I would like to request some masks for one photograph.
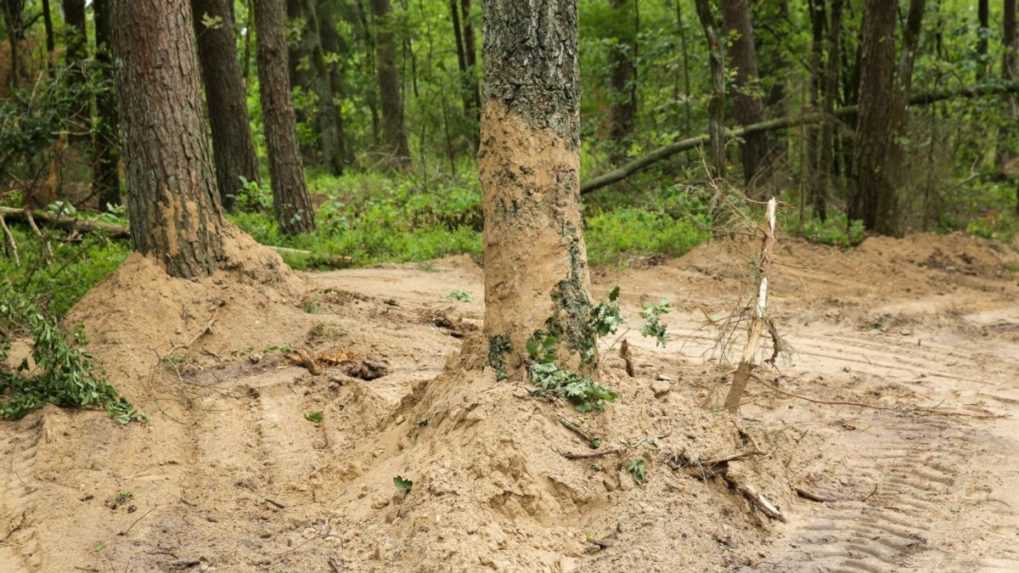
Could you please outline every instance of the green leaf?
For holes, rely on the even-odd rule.
[[[413,481],[409,479],[406,479],[399,475],[398,475],[393,478],[394,484],[398,491],[404,495],[409,495],[413,486]]]

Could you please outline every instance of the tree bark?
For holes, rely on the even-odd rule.
[[[41,0],[43,18],[47,53],[47,64],[53,65],[53,56],[55,49],[55,39],[50,2],[49,0]]]
[[[389,165],[396,168],[408,168],[411,161],[404,119],[403,105],[399,72],[396,63],[395,42],[390,0],[371,0],[376,29],[375,39],[376,59],[376,68],[382,111],[383,152]]]
[[[111,89],[100,92],[97,98],[98,125],[94,131],[94,165],[93,188],[103,210],[121,205],[119,164],[120,160],[120,128],[116,93]],[[93,0],[93,6],[95,30],[95,57],[99,67],[99,74],[113,86],[115,71],[112,49],[114,28],[111,0]]]
[[[989,22],[989,0],[978,0],[978,25],[977,56],[978,60],[977,73],[977,78],[979,82],[985,79],[990,64],[990,60],[988,56],[989,37],[991,32]]]
[[[857,127],[856,165],[857,169],[856,191],[849,215],[850,219],[862,219],[866,229],[883,234],[894,234],[894,221],[889,218],[894,186],[887,159],[892,150],[895,118],[892,102],[895,95],[895,55],[896,3],[883,0],[866,0],[865,8],[859,95],[859,117]]]
[[[9,46],[11,62],[10,87],[16,90],[24,72],[20,61],[19,42],[24,38],[24,27],[23,14],[26,0],[2,0],[3,13]]]
[[[737,123],[742,126],[758,123],[764,119],[764,107],[759,92],[758,66],[751,13],[750,0],[723,0],[721,3],[725,27],[729,37],[729,61],[735,69],[735,87],[733,95],[733,116]],[[757,133],[749,136],[741,145],[741,153],[744,172],[744,182],[749,183],[766,167],[764,161],[768,149],[767,134]]]
[[[351,152],[347,143],[345,124],[342,111],[342,103],[347,95],[343,79],[344,67],[342,63],[348,48],[337,30],[338,17],[334,0],[319,0],[317,10],[322,51],[332,97],[335,116],[336,142],[341,161],[341,167],[345,168],[352,160]]]
[[[711,97],[708,105],[709,125],[709,133],[711,137],[711,150],[710,154],[711,172],[712,177],[724,177],[726,170],[724,115],[725,109],[725,65],[721,42],[718,33],[718,25],[709,0],[696,0],[695,4],[698,16],[705,34],[709,53],[709,63],[712,86]]]
[[[633,0],[611,0],[610,5],[613,12],[614,42],[610,49],[609,58],[612,100],[609,117],[609,136],[615,148],[614,156],[618,159],[625,157],[629,141],[633,134],[637,109],[637,96],[636,39],[637,31],[633,23]]]
[[[236,198],[243,189],[242,180],[257,182],[259,178],[257,157],[247,113],[246,92],[236,51],[236,41],[229,0],[192,0],[192,5],[199,60],[204,82],[208,116],[210,120],[217,181],[223,207],[229,211],[233,210]],[[202,22],[207,18],[218,19],[218,25],[208,27]]]
[[[528,362],[528,341],[552,341],[560,365],[594,371],[597,365],[597,350],[590,322],[589,276],[579,199],[579,120],[578,17],[576,0],[488,0],[485,4],[484,52],[486,69],[479,163],[485,221],[485,307],[484,332],[489,344],[488,362],[501,378],[521,370]]]
[[[282,0],[254,0],[257,41],[256,45],[260,91],[274,200],[274,212],[281,231],[285,234],[296,234],[314,230],[314,214],[307,189],[297,142],[296,129],[296,118],[290,95],[291,90],[287,67],[286,16]]]
[[[1003,0],[1003,40],[1004,46],[1002,64],[1002,77],[1007,82],[1013,82],[1019,75],[1019,39],[1017,39],[1017,11],[1016,0]],[[1011,121],[1003,131],[1001,139],[1006,141],[1016,133],[1015,125],[1019,118],[1019,101],[1014,94],[1010,94],[1006,100]],[[1006,161],[1014,161],[1016,156],[1014,149],[1003,153],[1002,170]],[[1015,212],[1019,216],[1019,188],[1017,186]]]
[[[76,84],[82,85],[86,80],[86,72],[85,67],[88,56],[87,41],[87,29],[85,5],[85,0],[63,0],[62,4],[65,24],[64,32],[65,44],[65,63],[71,70],[71,77]],[[87,129],[90,122],[90,106],[88,100],[78,101],[72,112],[77,125],[73,139],[79,141],[83,139],[82,133]]]
[[[825,71],[823,79],[823,110],[828,119],[823,123],[821,128],[818,172],[819,178],[819,194],[815,196],[814,213],[823,222],[827,216],[827,201],[831,191],[831,183],[834,170],[835,150],[835,110],[838,97],[841,43],[843,0],[831,0],[827,36],[827,56],[825,62]]]
[[[471,0],[461,0],[461,15],[464,47],[467,69],[467,76],[470,86],[470,90],[474,103],[472,119],[476,122],[480,121],[480,114],[481,104],[478,77],[477,54],[476,44],[472,18]]]
[[[125,128],[129,189],[128,204],[134,248],[139,252],[159,258],[170,274],[179,277],[194,277],[212,273],[223,259],[222,234],[224,223],[214,178],[211,171],[210,153],[203,119],[199,75],[194,44],[191,7],[188,0],[114,0],[114,49],[121,63],[119,82],[121,110]]]
[[[808,5],[811,27],[811,47],[810,68],[811,76],[809,89],[810,93],[810,107],[813,112],[821,109],[822,93],[826,84],[826,69],[824,57],[825,45],[826,13],[824,0],[809,0]],[[827,187],[827,180],[821,164],[822,145],[821,140],[821,125],[807,126],[806,135],[807,169],[811,203],[814,215],[822,220],[826,219]]]

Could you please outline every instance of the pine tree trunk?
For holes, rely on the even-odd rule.
[[[346,96],[346,92],[343,80],[343,67],[342,62],[346,54],[347,48],[343,39],[337,31],[338,17],[334,0],[319,0],[317,10],[322,50],[327,70],[330,89],[332,94],[336,125],[336,139],[342,167],[346,167],[352,160],[351,153],[346,138],[346,131],[342,111],[342,103]]]
[[[86,71],[84,67],[88,58],[86,13],[84,0],[63,0],[62,4],[65,24],[64,32],[65,44],[65,63],[71,69],[71,73],[74,83],[83,84],[86,79]],[[83,133],[87,130],[90,123],[90,106],[88,100],[82,100],[77,103],[72,112],[76,123],[73,139],[79,141],[84,139]]]
[[[474,104],[473,108],[474,114],[472,118],[475,122],[479,121],[481,105],[479,84],[478,79],[477,50],[471,14],[472,13],[471,0],[461,0],[461,11],[464,47],[469,85]]]
[[[1003,0],[1003,41],[1002,76],[1007,83],[1019,77],[1019,39],[1017,39],[1017,11],[1016,0]],[[1001,132],[1002,166],[1004,172],[1004,163],[1016,160],[1015,148],[1009,149],[1010,140],[1015,137],[1017,131],[1015,126],[1019,118],[1019,102],[1014,95],[1009,95],[1006,101],[1009,115],[1012,121]],[[1017,186],[1015,212],[1019,216],[1019,188]]]
[[[47,61],[48,65],[53,65],[53,55],[56,47],[52,15],[49,0],[42,0],[41,4],[44,26],[47,55]]]
[[[120,128],[116,93],[111,89],[97,95],[97,111],[99,122],[94,134],[94,167],[93,186],[101,208],[105,210],[121,204],[119,164],[120,160]],[[93,0],[95,31],[95,55],[101,77],[113,84],[115,70],[112,52],[113,34],[113,18],[111,0]]]
[[[192,15],[189,0],[114,0],[114,49],[121,64],[119,82],[122,117],[125,125],[128,185],[131,190],[128,199],[132,238],[136,251],[159,258],[172,276],[194,277],[212,273],[223,259],[222,231],[224,223],[211,166],[211,156],[203,120],[199,75],[191,21]]]
[[[712,9],[710,0],[696,0],[695,4],[708,46],[710,71],[712,86],[711,97],[708,104],[709,126],[709,132],[711,139],[710,153],[711,173],[712,177],[724,177],[726,173],[725,134],[724,122],[725,104],[725,64],[722,45],[718,32],[718,24]]]
[[[239,62],[237,58],[234,26],[230,12],[231,0],[192,0],[195,33],[197,37],[198,54],[204,83],[208,114],[210,120],[217,181],[223,207],[229,211],[233,210],[236,198],[243,189],[242,179],[257,182],[259,178],[257,158],[247,112],[246,93]],[[206,18],[218,19],[219,25],[207,27],[203,22]]]
[[[637,72],[635,63],[636,47],[636,31],[633,22],[633,0],[611,0],[610,5],[613,11],[614,45],[610,48],[609,59],[612,102],[609,115],[609,136],[613,145],[615,158],[617,162],[625,158],[627,149],[634,130],[637,109],[636,90]]]
[[[266,142],[268,150],[275,215],[281,231],[285,234],[296,234],[314,230],[314,215],[306,185],[296,137],[296,118],[290,95],[290,82],[287,67],[286,17],[283,0],[254,0],[254,7],[256,24],[258,73]]]
[[[827,40],[827,54],[823,86],[823,109],[828,119],[822,124],[820,142],[819,166],[821,201],[815,203],[815,215],[823,222],[827,216],[827,201],[832,187],[831,183],[835,159],[835,125],[834,115],[838,96],[841,44],[843,0],[832,0],[828,23]]]
[[[811,51],[810,66],[811,70],[810,91],[810,108],[813,113],[821,108],[822,93],[826,84],[826,69],[824,64],[825,20],[825,9],[824,0],[808,0],[811,28]],[[822,165],[822,141],[821,126],[811,125],[806,128],[806,136],[807,168],[811,202],[814,216],[822,220],[826,219],[827,190],[826,174]]]
[[[982,82],[986,78],[988,69],[990,66],[990,60],[988,56],[989,37],[991,32],[989,22],[989,0],[978,0],[978,27],[977,56],[978,60],[977,73],[978,82]]]
[[[1,0],[3,13],[10,53],[10,88],[15,89],[19,85],[23,71],[20,58],[19,45],[24,36],[24,29],[23,14],[26,0]]]
[[[764,105],[758,93],[758,66],[751,13],[750,0],[723,0],[722,5],[725,28],[729,36],[729,60],[735,68],[735,91],[733,95],[733,114],[737,123],[742,126],[758,123],[764,120]],[[758,133],[747,136],[741,147],[741,151],[745,182],[750,183],[765,167],[764,162],[768,147],[767,134]]]
[[[396,61],[395,43],[393,27],[394,23],[391,17],[390,0],[371,0],[376,28],[375,42],[376,54],[376,69],[382,109],[382,130],[386,159],[390,166],[398,168],[408,168],[411,161],[405,125],[400,79]]]
[[[527,364],[529,339],[553,334],[559,363],[592,371],[597,365],[596,341],[590,327],[589,277],[580,208],[579,185],[579,111],[580,101],[577,38],[577,0],[487,0],[485,6],[484,54],[486,67],[479,161],[485,223],[485,308],[484,331],[489,344],[488,361],[501,378],[519,371]]]
[[[866,229],[883,234],[892,234],[895,230],[888,228],[889,221],[879,217],[879,203],[887,204],[894,191],[887,160],[892,147],[894,112],[890,103],[895,96],[895,55],[896,3],[885,0],[866,0],[861,55],[858,123],[855,161],[857,172],[855,196],[850,214],[850,219],[862,219]]]

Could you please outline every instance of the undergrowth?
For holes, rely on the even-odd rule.
[[[144,417],[105,380],[91,357],[79,347],[83,342],[81,335],[72,336],[62,330],[56,320],[46,316],[22,293],[17,291],[10,282],[4,281],[0,283],[0,419],[18,419],[30,412],[47,404],[71,408],[104,409],[113,419],[122,424],[134,421],[144,421]],[[32,339],[32,357],[36,367],[31,368],[26,358],[13,372],[4,366],[8,361],[13,337],[17,333],[24,334]]]

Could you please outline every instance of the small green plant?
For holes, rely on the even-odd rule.
[[[322,423],[323,419],[323,411],[311,411],[304,414],[304,418],[308,421],[314,424],[318,425]]]
[[[119,506],[125,504],[133,499],[133,493],[129,491],[121,491],[116,494],[114,499],[114,503]]]
[[[863,222],[859,220],[848,221],[847,216],[843,213],[836,213],[822,222],[816,219],[811,219],[802,224],[799,232],[806,240],[817,243],[846,248],[858,245],[864,240],[865,236]]]
[[[126,424],[132,421],[145,421],[144,417],[103,378],[90,355],[79,347],[85,341],[80,333],[73,339],[59,327],[57,321],[44,315],[21,293],[8,282],[0,281],[0,366],[6,362],[9,354],[13,333],[22,331],[33,338],[32,357],[38,368],[38,374],[29,376],[27,360],[14,372],[9,372],[0,367],[0,419],[18,419],[47,403],[61,407],[86,408],[104,408],[117,423]]]
[[[607,301],[599,303],[593,308],[590,321],[592,329],[598,337],[602,337],[617,331],[618,327],[624,323],[621,314],[619,304],[620,288],[617,286],[610,291]]]
[[[410,494],[414,483],[411,479],[406,479],[399,475],[398,475],[393,478],[394,485],[399,492],[405,496]]]
[[[463,290],[457,289],[450,292],[447,296],[448,299],[457,301],[462,302],[471,302],[473,299],[472,294]]]
[[[641,332],[644,337],[655,338],[658,346],[665,348],[667,343],[667,326],[661,322],[661,317],[671,312],[671,307],[669,303],[664,300],[657,304],[649,304],[644,306],[641,312],[641,316],[644,321]]]
[[[639,457],[628,462],[626,468],[634,480],[638,485],[642,485],[647,481],[646,466],[645,460]]]
[[[561,368],[553,362],[546,363],[534,362],[529,366],[528,372],[531,382],[539,388],[532,391],[532,395],[545,396],[553,396],[567,400],[580,412],[603,411],[605,403],[614,401],[618,396],[614,391],[595,382],[590,378]]]

